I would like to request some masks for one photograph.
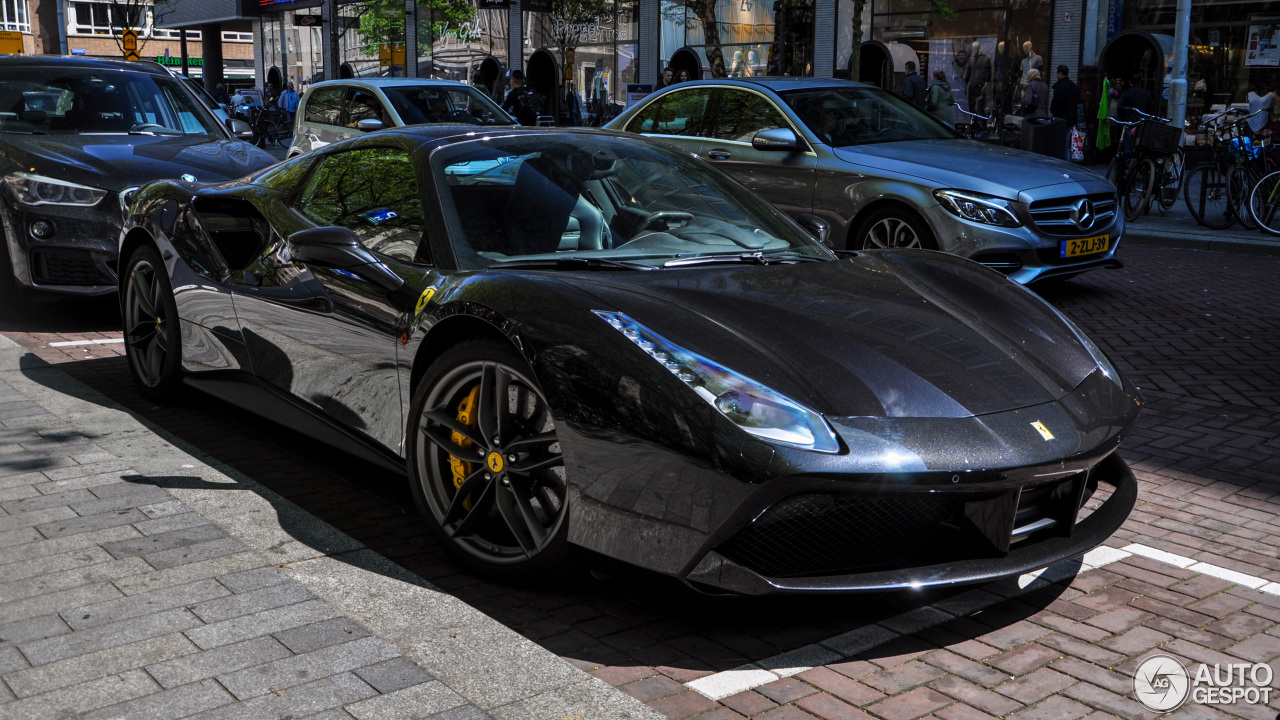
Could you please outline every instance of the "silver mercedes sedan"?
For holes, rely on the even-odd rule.
[[[1124,227],[1114,186],[1098,173],[1065,161],[967,139],[899,97],[872,86],[841,80],[779,77],[697,81],[675,85],[645,98],[612,121],[607,127],[657,137],[710,161],[792,216],[816,216],[830,226],[832,244],[839,249],[918,247],[947,251],[982,263],[1022,283],[1072,276],[1097,267],[1120,267],[1116,252]]]

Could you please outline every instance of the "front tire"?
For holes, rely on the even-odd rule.
[[[1125,197],[1125,216],[1127,221],[1134,222],[1145,214],[1150,203],[1152,189],[1156,178],[1156,170],[1155,163],[1149,158],[1143,158],[1134,168],[1130,175],[1126,184]]]
[[[508,344],[486,340],[472,340],[454,346],[428,368],[414,394],[408,429],[408,468],[415,499],[432,532],[460,564],[477,574],[503,581],[525,581],[554,574],[565,566],[569,548],[567,537],[568,493],[564,465],[550,407],[522,357]]]
[[[181,384],[181,330],[172,287],[159,254],[152,245],[143,245],[136,249],[130,257],[124,273],[122,311],[126,355],[132,377],[141,395],[155,402],[173,401]]]
[[[860,224],[854,247],[864,250],[885,249],[914,248],[934,250],[938,249],[932,234],[924,223],[911,212],[895,208],[887,208],[874,213]]]

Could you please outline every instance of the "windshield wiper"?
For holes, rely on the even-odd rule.
[[[641,263],[608,258],[577,256],[565,256],[567,257],[518,259],[492,262],[490,269],[620,269],[649,271],[659,269],[658,267]]]
[[[765,265],[778,263],[787,264],[803,262],[824,261],[830,259],[819,256],[808,255],[790,251],[767,253],[758,252],[734,254],[714,254],[675,259],[666,262],[661,266],[665,268],[706,264],[735,263],[745,263]]]
[[[149,135],[154,136],[158,135],[165,136],[181,136],[181,132],[172,128],[153,123],[143,123],[133,126],[129,131],[129,135]]]

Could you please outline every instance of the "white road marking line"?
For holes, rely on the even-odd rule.
[[[1012,597],[1136,555],[1222,579],[1275,595],[1280,595],[1280,584],[1139,544],[1130,544],[1121,549],[1100,546],[1084,554],[1078,561],[1071,560],[1027,573],[1016,578],[973,589],[943,600],[850,631],[834,637],[731,670],[717,673],[686,683],[687,687],[715,701],[845,658],[854,656],[902,636],[909,635],[958,617],[963,617]]]
[[[119,344],[125,341],[122,339],[95,339],[93,340],[67,341],[48,343],[49,347],[66,347],[92,345]]]

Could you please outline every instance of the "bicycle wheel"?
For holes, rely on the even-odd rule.
[[[1183,197],[1188,210],[1198,223],[1212,229],[1227,229],[1235,221],[1228,200],[1225,173],[1214,163],[1199,166],[1187,176],[1183,183]]]
[[[1151,196],[1151,191],[1156,181],[1156,167],[1154,161],[1149,158],[1142,158],[1131,172],[1127,182],[1124,198],[1125,202],[1125,216],[1127,221],[1134,222],[1146,212]]]
[[[1273,172],[1258,180],[1251,191],[1247,209],[1254,223],[1258,225],[1263,231],[1275,235],[1280,235],[1280,172]]]
[[[1158,187],[1157,200],[1164,209],[1171,209],[1177,202],[1183,178],[1182,173],[1185,161],[1183,151],[1179,148],[1175,153],[1166,158],[1162,166],[1161,181]]]
[[[1229,202],[1236,219],[1244,228],[1249,230],[1258,229],[1256,225],[1249,216],[1247,205],[1254,181],[1253,174],[1247,163],[1233,165],[1227,172],[1227,186]]]

